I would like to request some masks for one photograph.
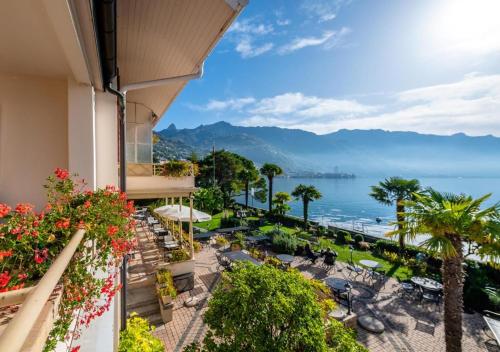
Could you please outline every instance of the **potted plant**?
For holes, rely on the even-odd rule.
[[[241,250],[245,248],[245,237],[242,232],[238,232],[235,234],[235,238],[231,243],[231,250],[233,251],[237,251]]]
[[[169,270],[159,270],[156,275],[157,281],[157,291],[162,319],[165,324],[171,321],[173,317],[173,301],[177,296],[177,292],[175,288],[172,275]]]
[[[218,248],[222,248],[227,246],[229,243],[229,241],[224,237],[220,235],[218,235],[214,237],[215,242],[215,246]]]

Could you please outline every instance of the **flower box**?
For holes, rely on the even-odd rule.
[[[173,302],[167,303],[163,302],[163,297],[159,298],[160,311],[162,319],[165,324],[173,320],[173,308],[174,304]]]
[[[170,270],[173,276],[177,276],[189,273],[194,273],[195,269],[195,259],[189,259],[189,260],[177,262],[169,263],[160,263],[157,268],[160,269],[165,269]]]

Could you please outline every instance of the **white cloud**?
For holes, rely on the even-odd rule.
[[[287,19],[277,19],[276,24],[279,26],[286,26],[290,24],[291,22],[291,20]]]
[[[268,34],[273,32],[274,30],[273,26],[270,24],[259,23],[255,23],[255,21],[251,19],[245,19],[243,20],[234,22],[229,29],[228,32],[246,34],[263,35]]]
[[[289,43],[282,46],[278,48],[278,53],[282,55],[288,54],[301,49],[311,46],[322,46],[326,49],[330,49],[339,45],[342,41],[345,36],[350,33],[350,29],[345,27],[338,31],[328,31],[324,32],[322,36],[318,37],[302,37],[296,38]]]
[[[396,94],[384,97],[390,101],[383,106],[367,105],[355,100],[324,98],[306,96],[301,93],[287,93],[259,100],[247,106],[245,116],[241,123],[248,126],[274,126],[290,128],[298,128],[322,134],[345,128],[350,129],[382,129],[394,131],[415,131],[420,133],[443,134],[466,133],[472,135],[481,135],[492,134],[500,137],[500,75],[477,75],[468,75],[458,82],[436,85],[403,91]]]
[[[235,110],[240,110],[244,107],[255,102],[255,99],[252,97],[241,98],[224,100],[210,100],[206,105],[200,106],[194,105],[190,105],[191,108],[195,110],[206,111],[212,111]]]
[[[256,46],[253,45],[252,41],[249,37],[245,37],[240,40],[235,49],[240,54],[242,58],[250,58],[258,56],[263,54],[271,50],[274,46],[274,44],[269,42]]]
[[[330,21],[336,18],[339,11],[341,7],[350,3],[350,0],[304,0],[301,7],[309,16],[316,19],[319,23],[324,22]]]

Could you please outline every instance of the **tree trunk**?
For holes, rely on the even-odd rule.
[[[269,212],[271,215],[272,211],[272,207],[273,201],[272,202],[273,188],[273,179],[272,177],[268,177],[269,185],[269,197],[268,201],[269,207]]]
[[[245,183],[245,208],[248,208],[248,204],[249,188],[249,183],[247,180]]]
[[[309,201],[305,200],[303,202],[303,209],[304,225],[304,229],[307,230],[308,220],[308,202]]]
[[[462,321],[463,299],[463,267],[462,269],[463,260],[462,243],[459,235],[453,234],[447,234],[447,237],[451,240],[452,244],[458,254],[453,257],[443,259],[443,263],[442,270],[443,274],[444,296],[444,320],[445,334],[446,352],[462,352]]]
[[[404,205],[402,204],[402,200],[397,200],[396,211],[397,212],[396,216],[398,224],[399,236],[399,245],[401,254],[403,254],[403,251],[405,247],[405,234],[401,231],[403,230],[403,226],[402,222],[404,221],[404,215],[400,214],[405,211]]]

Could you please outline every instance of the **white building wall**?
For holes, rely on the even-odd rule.
[[[84,179],[90,189],[94,190],[97,184],[96,175],[96,152],[95,129],[95,115],[94,90],[92,86],[77,83],[71,80],[68,84],[68,147],[69,169],[72,174],[77,173],[79,177]]]
[[[96,118],[96,161],[97,169],[96,178],[97,188],[102,188],[108,185],[113,185],[118,186],[118,139],[117,100],[115,96],[111,94],[102,92],[96,92],[95,96]]]

